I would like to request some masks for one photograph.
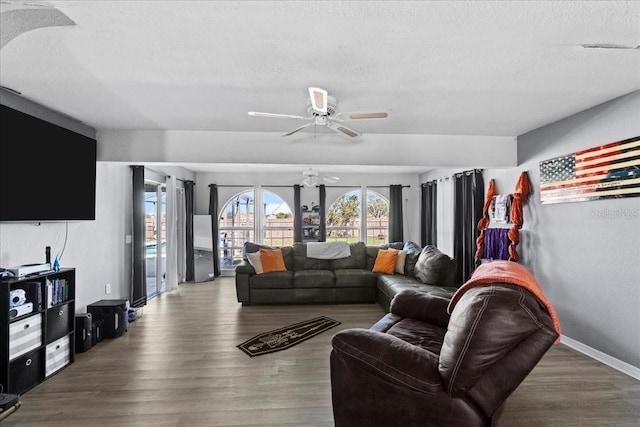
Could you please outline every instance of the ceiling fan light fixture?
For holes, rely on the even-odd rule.
[[[309,176],[303,180],[302,184],[307,187],[312,187],[316,185],[317,185],[317,178],[313,176]]]

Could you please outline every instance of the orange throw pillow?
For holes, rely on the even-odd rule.
[[[393,275],[395,270],[396,261],[398,256],[399,251],[394,249],[390,249],[386,250],[381,249],[378,252],[372,271],[377,272]]]
[[[259,250],[264,274],[265,273],[279,271],[287,271],[282,254],[281,249],[267,250],[262,248]]]

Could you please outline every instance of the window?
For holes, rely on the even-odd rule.
[[[387,199],[378,193],[364,189],[346,192],[328,207],[326,218],[326,225],[327,241],[343,241],[352,242],[363,241],[368,245],[380,245],[388,242],[389,212],[389,203]],[[360,204],[364,193],[365,205]],[[366,215],[366,221],[362,222],[360,218]]]
[[[230,199],[224,207],[219,221],[220,241],[220,262],[221,270],[231,270],[238,264],[242,262],[242,250],[244,242],[249,241],[271,246],[285,246],[293,244],[293,213],[288,204],[277,195],[264,189],[255,191],[251,190],[238,194]]]

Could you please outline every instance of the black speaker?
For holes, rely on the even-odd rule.
[[[79,353],[88,351],[93,345],[92,336],[93,336],[92,329],[92,317],[91,313],[82,313],[76,314],[75,321],[75,352]]]
[[[103,341],[104,337],[104,320],[102,319],[94,319],[92,322],[92,339],[93,345],[95,345],[100,342]]]
[[[94,319],[102,319],[104,322],[104,338],[116,338],[121,336],[128,328],[127,300],[101,300],[87,306],[87,311],[92,314]]]

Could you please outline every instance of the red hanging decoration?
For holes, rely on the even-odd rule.
[[[477,249],[474,257],[477,265],[483,257],[484,252],[484,248],[485,230],[490,223],[489,209],[493,198],[496,194],[494,179],[490,180],[485,203],[483,209],[483,217],[478,221],[477,227],[480,231],[480,234],[476,240]]]
[[[508,232],[508,236],[511,243],[508,249],[510,258],[508,260],[516,262],[519,260],[519,256],[516,247],[519,242],[519,231],[522,227],[523,223],[523,206],[526,202],[532,190],[530,181],[527,172],[522,172],[516,185],[511,206],[510,219],[513,225]]]

